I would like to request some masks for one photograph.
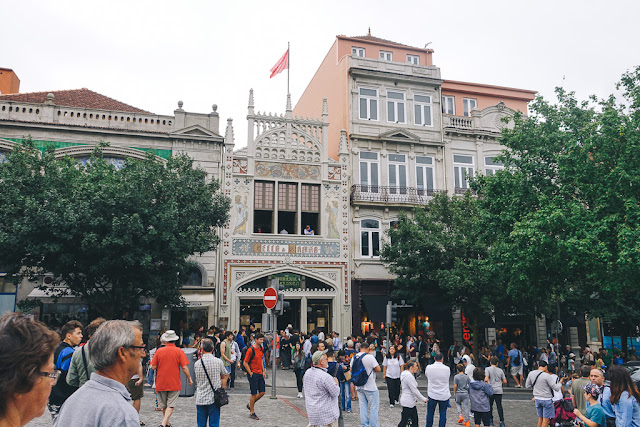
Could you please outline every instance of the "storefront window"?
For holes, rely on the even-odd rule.
[[[307,331],[310,332],[314,329],[321,330],[326,333],[327,332],[332,331],[331,318],[332,313],[331,312],[332,300],[328,299],[308,299],[307,304]]]

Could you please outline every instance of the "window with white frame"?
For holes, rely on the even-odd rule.
[[[468,179],[474,176],[474,167],[473,156],[459,155],[453,155],[454,169],[454,186],[456,190],[465,189],[469,189],[469,184]]]
[[[354,56],[361,57],[365,57],[365,50],[364,48],[356,47],[352,47],[352,55]]]
[[[366,120],[378,120],[378,93],[377,89],[365,88],[359,88],[359,118]]]
[[[405,97],[404,93],[400,92],[391,91],[387,91],[387,110],[388,122],[397,123],[405,123]]]
[[[420,195],[431,195],[434,188],[434,166],[433,157],[423,156],[416,156],[416,181],[418,193]]]
[[[406,161],[406,155],[398,154],[389,154],[388,157],[389,179],[389,192],[392,194],[406,194],[407,190]]]
[[[360,228],[361,234],[361,256],[370,258],[375,257],[379,257],[380,247],[380,223],[378,220],[370,219],[361,220]]]
[[[442,96],[442,111],[444,114],[455,115],[455,98],[452,96]]]
[[[471,116],[471,112],[473,109],[477,108],[477,103],[476,99],[470,98],[463,98],[463,112],[464,116],[470,117]]]
[[[381,50],[379,54],[380,59],[387,60],[385,61],[390,61],[394,60],[391,58],[393,57],[392,52],[388,51],[383,51]]]
[[[361,191],[377,193],[379,192],[378,173],[378,153],[362,151],[359,155],[360,159],[360,179]]]
[[[407,54],[407,62],[414,65],[419,65],[419,56],[417,55],[413,55]]]
[[[429,126],[433,126],[432,104],[431,101],[432,99],[430,95],[414,94],[414,121],[416,125]]]
[[[486,176],[490,176],[495,174],[498,170],[504,169],[504,165],[501,161],[497,161],[494,157],[485,157],[485,172]]]

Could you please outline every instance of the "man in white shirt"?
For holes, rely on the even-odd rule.
[[[356,358],[362,357],[362,362],[365,369],[369,376],[367,381],[364,386],[356,386],[359,402],[361,425],[363,427],[379,427],[378,415],[379,407],[379,392],[376,383],[376,372],[380,372],[381,368],[376,359],[370,352],[375,353],[375,346],[371,337],[369,337],[366,344],[362,344],[361,352],[356,354],[351,361],[351,371],[353,376],[353,365]]]
[[[449,387],[449,381],[451,372],[449,367],[443,364],[443,354],[439,352],[434,355],[435,362],[425,368],[425,374],[428,381],[428,408],[426,426],[433,427],[435,409],[437,404],[439,407],[439,427],[446,427],[446,413],[451,395]]]

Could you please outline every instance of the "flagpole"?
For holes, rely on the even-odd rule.
[[[288,42],[288,48],[287,53],[288,51],[288,56],[287,61],[288,59],[287,76],[287,95],[289,95],[290,94],[289,89],[289,83],[290,65],[290,56],[291,58],[290,51],[290,42]]]

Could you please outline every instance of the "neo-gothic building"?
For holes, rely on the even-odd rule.
[[[277,283],[284,287],[285,298],[292,306],[278,319],[282,328],[290,324],[294,329],[304,331],[316,329],[344,331],[351,331],[351,301],[349,278],[349,179],[345,134],[335,159],[329,157],[328,106],[326,100],[319,99],[320,114],[314,119],[293,116],[289,96],[285,114],[263,114],[254,112],[254,99],[252,90],[249,98],[247,147],[225,155],[225,188],[231,187],[232,210],[230,223],[224,231],[221,251],[223,272],[216,298],[219,302],[220,325],[234,329],[253,323],[260,328],[261,316],[265,310],[262,299],[265,288]]]

